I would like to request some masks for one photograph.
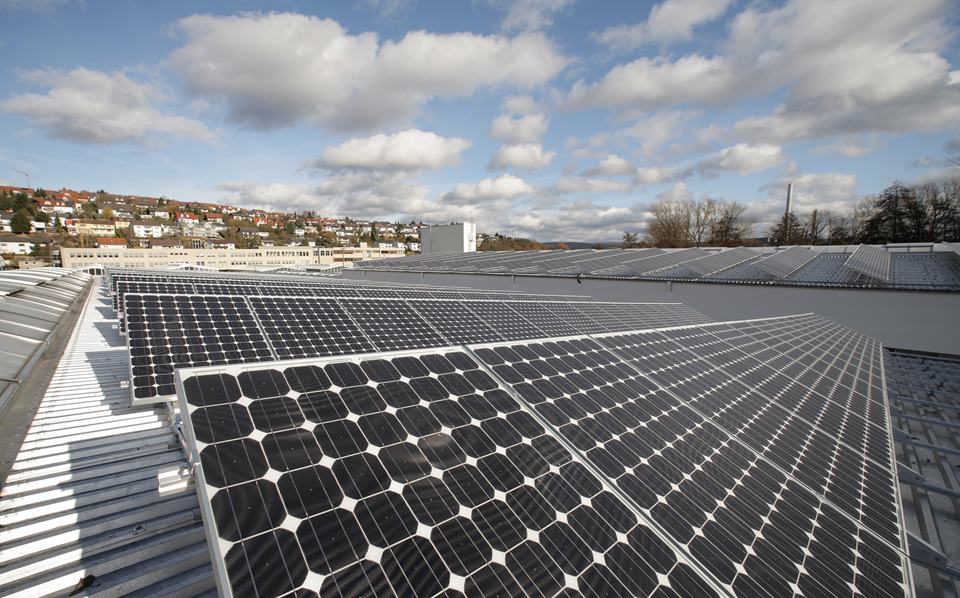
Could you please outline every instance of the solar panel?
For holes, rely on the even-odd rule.
[[[885,248],[876,246],[861,244],[845,262],[845,266],[850,269],[874,278],[885,281],[889,280],[890,260],[890,254]]]
[[[794,246],[753,263],[754,266],[778,278],[786,278],[807,264],[819,255],[815,252],[802,246]]]
[[[374,352],[375,348],[335,299],[316,297],[273,297],[251,296],[249,300],[252,308],[278,358],[283,359]]]
[[[590,596],[674,595],[719,596],[712,585],[574,454],[562,446],[539,421],[465,353],[454,349],[362,359],[298,361],[259,367],[231,367],[183,372],[178,382],[187,434],[199,453],[198,486],[213,538],[214,566],[223,596]]]
[[[759,254],[756,250],[745,247],[739,247],[709,254],[709,255],[680,263],[681,266],[691,271],[698,276],[706,276],[750,260],[756,259]]]
[[[268,361],[275,359],[265,339],[255,323],[253,314],[243,297],[192,296],[134,294],[126,293],[124,304],[124,314],[128,324],[127,343],[131,361],[132,392],[134,399],[151,399],[175,396],[173,373],[176,368],[246,362]]]
[[[177,371],[178,387],[189,436],[200,454],[199,478],[206,518],[214,523],[219,581],[237,596],[276,587],[275,596],[309,589],[324,596],[385,595],[577,595],[707,595],[808,596],[837,595],[904,596],[910,586],[902,542],[889,432],[869,412],[883,377],[878,343],[812,315],[745,322],[442,349]]]
[[[546,336],[539,328],[515,311],[509,307],[508,303],[501,301],[481,301],[469,300],[464,303],[469,310],[506,340],[516,340]]]
[[[496,342],[505,340],[502,336],[471,312],[463,301],[453,300],[439,300],[423,299],[409,301],[410,305],[444,338],[451,344],[457,345],[487,342]]]
[[[434,328],[418,314],[404,300],[382,299],[361,299],[343,298],[338,301],[378,351],[408,350],[418,348],[445,346],[450,344],[440,336]]]

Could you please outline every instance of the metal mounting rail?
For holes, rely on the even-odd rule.
[[[956,423],[940,421],[935,420],[923,417],[907,415],[903,413],[903,411],[896,407],[892,406],[890,408],[892,416],[908,420],[909,421],[915,421],[937,426],[960,430],[960,424]]]
[[[909,548],[910,558],[913,563],[935,571],[947,577],[960,581],[960,569],[950,564],[946,555],[930,544],[912,533],[908,532],[907,535]]]
[[[889,399],[896,401],[913,404],[917,404],[939,408],[949,409],[957,411],[960,411],[960,406],[947,403],[940,403],[933,400],[928,400],[912,399],[904,397],[893,396]]]
[[[960,491],[954,490],[928,483],[923,476],[911,468],[899,462],[897,465],[898,480],[903,483],[931,492],[957,499],[960,499]]]
[[[960,457],[960,450],[944,447],[939,445],[926,443],[921,441],[916,437],[910,435],[897,427],[893,427],[893,438],[894,442],[944,454]]]

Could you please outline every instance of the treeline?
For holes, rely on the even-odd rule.
[[[878,244],[924,242],[960,242],[960,179],[956,178],[943,183],[931,182],[908,187],[898,181],[877,195],[865,197],[856,205],[844,211],[818,210],[797,214],[789,213],[767,231],[770,243],[777,245],[857,244]]]
[[[698,201],[692,200],[683,201],[671,200],[658,202],[651,207],[651,216],[647,222],[647,232],[646,243],[661,248],[701,247],[705,246],[722,247],[730,247],[757,244],[750,236],[757,219],[755,215],[748,213],[744,204],[733,201],[704,197]],[[625,233],[622,247],[638,247],[646,244],[637,242],[634,233]]]
[[[558,243],[555,245],[543,244],[531,239],[523,238],[514,238],[501,235],[499,233],[486,239],[477,247],[478,251],[518,251],[551,250],[557,249],[564,250],[570,249],[565,243]]]

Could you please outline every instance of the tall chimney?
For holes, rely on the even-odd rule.
[[[788,186],[787,191],[786,208],[785,215],[789,215],[792,210],[793,183],[789,183]]]

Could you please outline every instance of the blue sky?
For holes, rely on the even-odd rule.
[[[787,182],[794,182],[796,209],[843,209],[899,180],[912,183],[951,176],[945,157],[960,147],[960,70],[958,58],[958,3],[950,0],[791,0],[782,3],[732,0],[666,0],[660,3],[587,0],[362,0],[358,2],[109,2],[66,0],[0,0],[0,182],[24,186],[26,171],[35,187],[97,190],[337,216],[425,222],[477,221],[480,230],[545,240],[596,241],[619,239],[623,231],[641,231],[650,205],[659,199],[714,197],[746,203],[758,217],[757,235],[782,212]]]

